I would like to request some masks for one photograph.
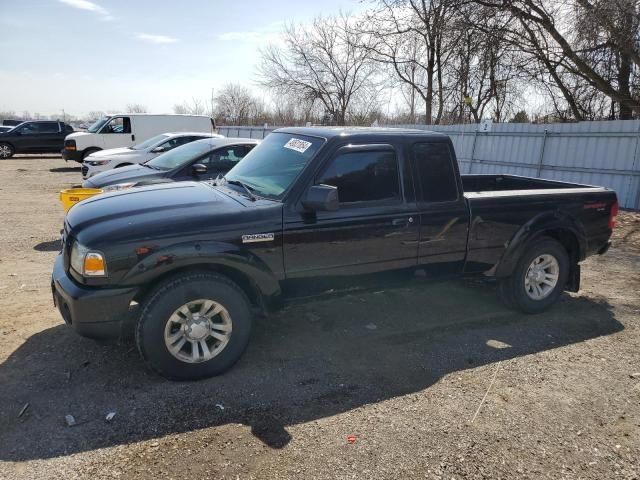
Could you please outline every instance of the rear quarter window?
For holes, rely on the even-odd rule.
[[[453,159],[449,147],[446,143],[434,142],[432,143],[422,143],[414,144],[412,148],[417,178],[421,192],[421,199],[426,202],[434,202],[455,201],[458,197],[458,193],[455,169],[453,165]]]

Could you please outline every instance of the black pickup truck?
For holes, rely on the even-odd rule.
[[[542,312],[553,304],[564,290],[578,291],[581,261],[590,255],[607,252],[618,208],[615,192],[604,188],[507,175],[460,175],[452,144],[446,135],[413,130],[344,128],[285,128],[272,133],[223,178],[211,184],[190,182],[159,185],[95,196],[72,207],[65,220],[62,251],[55,262],[52,278],[53,298],[65,321],[81,335],[97,338],[121,336],[132,305],[140,304],[135,330],[136,342],[143,359],[158,373],[172,379],[194,379],[218,374],[233,366],[246,348],[254,314],[265,314],[288,300],[340,286],[388,280],[390,273],[410,273],[429,278],[476,275],[497,279],[498,291],[509,306],[530,313]]]
[[[66,136],[74,131],[72,126],[60,121],[28,121],[23,122],[9,130],[4,132],[0,132],[0,159],[6,159],[11,157],[17,153],[60,153],[64,146],[64,140]]]

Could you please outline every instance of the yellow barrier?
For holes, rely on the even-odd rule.
[[[72,188],[60,191],[60,201],[62,202],[65,213],[67,213],[72,206],[80,201],[101,193],[104,191],[100,189],[88,188]]]

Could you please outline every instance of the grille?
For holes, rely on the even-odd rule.
[[[82,169],[81,169],[83,177],[88,173],[88,167],[86,166],[82,166]]]

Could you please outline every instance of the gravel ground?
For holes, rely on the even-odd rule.
[[[169,383],[145,369],[131,341],[105,346],[79,337],[63,324],[51,301],[49,278],[63,217],[57,191],[80,182],[79,168],[56,157],[20,157],[0,162],[0,436],[0,478],[230,478],[502,478],[631,479],[640,477],[640,213],[621,213],[611,252],[583,263],[583,286],[579,294],[566,294],[548,314],[525,316],[502,307],[492,287],[474,282],[453,282],[360,293],[294,306],[257,323],[249,349],[240,362],[224,376],[200,382]],[[68,427],[64,415],[73,415],[77,425]],[[109,423],[104,419],[109,412],[117,412]]]

